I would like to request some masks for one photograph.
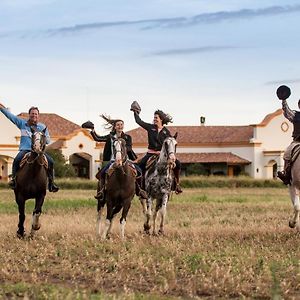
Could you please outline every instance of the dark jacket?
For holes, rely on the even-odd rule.
[[[162,147],[163,143],[166,138],[171,136],[171,134],[169,130],[165,127],[163,127],[159,132],[156,125],[148,123],[142,121],[138,114],[135,111],[134,115],[136,123],[146,130],[147,130],[148,134],[148,149],[151,150],[160,151]]]
[[[91,131],[91,134],[94,140],[98,142],[105,142],[105,144],[103,152],[103,161],[110,161],[111,159],[112,153],[111,138],[111,134],[114,135],[114,132],[110,132],[112,133],[104,136],[99,136],[95,131]],[[131,136],[122,132],[121,137],[125,140],[126,144],[128,158],[131,160],[135,160],[137,157],[137,156],[132,149],[132,140]]]

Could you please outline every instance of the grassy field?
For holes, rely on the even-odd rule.
[[[165,236],[156,237],[144,235],[142,231],[143,218],[139,202],[135,198],[127,220],[125,241],[120,241],[118,221],[115,220],[111,239],[103,242],[96,237],[96,202],[93,198],[93,190],[63,190],[56,194],[48,194],[41,219],[42,227],[33,240],[20,240],[15,237],[18,215],[12,191],[4,189],[0,190],[0,299],[201,299],[222,299],[226,298],[245,299],[300,299],[300,233],[288,227],[288,220],[293,212],[286,188],[204,188],[202,189],[186,189],[183,195],[173,196],[169,203]],[[27,202],[26,228],[29,232],[33,200]]]

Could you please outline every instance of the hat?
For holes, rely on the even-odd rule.
[[[277,97],[281,100],[286,100],[291,95],[291,91],[290,88],[284,85],[280,85],[282,86],[278,87],[277,92],[276,90]]]

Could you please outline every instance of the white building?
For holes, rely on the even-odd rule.
[[[237,175],[244,172],[255,178],[273,178],[278,170],[283,169],[283,156],[284,150],[292,140],[291,136],[293,127],[291,123],[283,117],[281,108],[273,113],[267,115],[261,123],[253,125],[241,126],[206,126],[202,124],[198,126],[168,126],[172,134],[178,133],[177,155],[182,164],[183,173],[189,164],[201,164],[202,168],[209,174]],[[83,129],[78,125],[55,114],[40,114],[40,121],[48,126],[53,143],[49,147],[53,149],[60,149],[66,158],[74,167],[79,177],[93,178],[101,164],[101,155],[103,148],[103,143],[96,143],[91,137],[88,130]],[[0,180],[7,180],[10,173],[13,159],[18,152],[18,148],[20,137],[19,129],[0,113]],[[134,149],[137,154],[145,153],[147,149],[147,133],[142,127],[126,132],[132,136]],[[28,118],[27,114],[22,113],[18,116]]]

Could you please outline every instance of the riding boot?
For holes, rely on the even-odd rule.
[[[50,165],[49,163],[48,172],[48,188],[49,192],[56,192],[60,189],[59,188],[54,182],[54,170],[53,165]]]
[[[146,199],[148,198],[147,192],[141,188],[142,184],[142,176],[138,177],[136,179],[135,187],[136,191],[136,195],[141,199],[139,200]]]
[[[97,192],[96,196],[94,196],[95,199],[100,200],[104,200],[105,193],[104,188],[105,190],[105,176],[99,176],[99,178],[97,188]]]
[[[282,171],[278,171],[277,173],[277,177],[282,180],[285,185],[287,185],[291,184],[291,164],[290,160],[284,160],[284,170]]]
[[[175,188],[175,193],[178,194],[182,193],[183,192],[179,182],[180,169],[179,168],[175,168],[174,171]]]

